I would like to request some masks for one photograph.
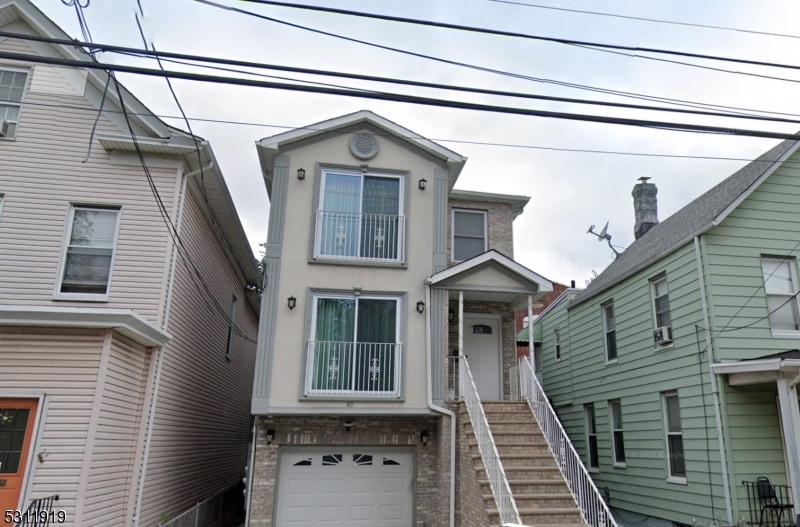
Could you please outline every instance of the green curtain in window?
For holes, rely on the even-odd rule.
[[[396,340],[397,301],[388,299],[360,299],[358,306],[358,326],[356,364],[355,389],[359,391],[394,391],[395,362],[396,352],[395,346]]]
[[[343,390],[350,389],[352,373],[352,363],[353,337],[355,329],[355,321],[356,303],[355,299],[337,298],[318,298],[317,305],[314,364],[312,375],[312,390]]]

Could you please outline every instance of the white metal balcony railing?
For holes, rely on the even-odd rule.
[[[561,424],[534,373],[526,356],[519,364],[520,380],[520,389],[523,399],[527,400],[533,412],[561,472],[579,506],[584,522],[593,527],[618,527],[616,522],[578,454]]]
[[[401,356],[402,346],[397,343],[363,343],[320,341],[308,341],[305,396],[312,396],[398,397],[400,393],[401,369]]]
[[[472,425],[476,440],[487,474],[502,524],[522,524],[520,516],[515,502],[492,435],[468,363],[467,358],[462,356],[458,362],[459,372],[459,393],[464,399],[465,404]]]
[[[404,262],[405,217],[396,215],[338,212],[318,210],[316,220],[315,258],[379,262]]]

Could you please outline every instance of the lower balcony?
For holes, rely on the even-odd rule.
[[[305,397],[312,397],[396,398],[400,396],[402,346],[396,343],[341,342],[331,341],[309,341],[306,370]]]

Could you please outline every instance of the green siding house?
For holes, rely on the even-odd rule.
[[[797,257],[800,253],[800,142],[784,141],[665,220],[656,220],[656,186],[643,179],[633,190],[637,240],[583,290],[568,289],[537,318],[534,332],[539,338],[537,372],[572,441],[621,524],[661,527],[699,524],[796,525],[800,507],[800,413],[797,402],[800,379],[800,287]]]

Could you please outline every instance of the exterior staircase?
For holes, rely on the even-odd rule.
[[[562,476],[527,402],[483,402],[483,408],[523,524],[538,527],[585,527],[577,504]],[[469,447],[476,479],[480,485],[485,508],[493,525],[499,525],[500,521],[490,486],[465,407],[461,404],[461,437]]]

